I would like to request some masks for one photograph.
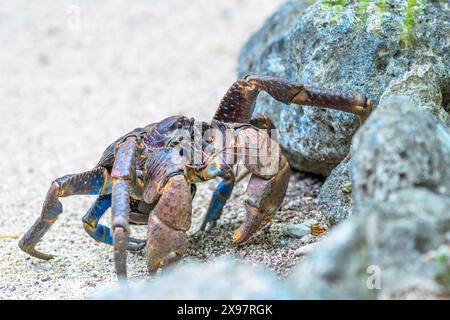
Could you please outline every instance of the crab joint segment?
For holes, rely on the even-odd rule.
[[[268,76],[246,76],[245,80],[252,84],[260,90],[264,90],[277,100],[288,104],[292,103],[302,105],[309,105],[321,107],[325,107],[343,111],[353,113],[360,117],[361,119],[365,119],[371,110],[371,102],[363,93],[316,88],[282,79]]]
[[[306,86],[302,86],[298,93],[292,98],[291,103],[302,105],[310,105],[329,108],[352,113],[358,116],[362,122],[366,119],[372,108],[372,103],[363,93],[341,91],[315,88]]]

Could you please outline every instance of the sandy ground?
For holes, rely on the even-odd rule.
[[[84,298],[98,285],[115,280],[110,246],[95,243],[82,229],[81,217],[95,198],[90,196],[63,199],[65,211],[38,247],[43,251],[57,254],[57,258],[48,262],[31,258],[17,248],[18,239],[32,224],[39,214],[43,200],[52,180],[66,174],[88,170],[96,164],[104,148],[123,133],[174,114],[184,114],[207,120],[211,117],[220,98],[236,77],[236,62],[239,48],[283,0],[207,1],[156,0],[150,1],[5,1],[0,1],[0,128],[0,299]],[[233,254],[253,263],[262,263],[283,277],[299,258],[292,252],[301,245],[315,240],[312,236],[296,240],[283,235],[281,229],[285,222],[297,222],[309,217],[319,218],[314,201],[321,183],[317,178],[297,173],[293,178],[282,210],[272,225],[244,246],[236,247],[231,244],[230,235],[241,219],[244,211],[240,203],[244,182],[238,187],[217,229],[208,234],[193,237],[187,255],[204,259],[219,254]],[[194,205],[194,221],[191,233],[197,229],[210,197],[210,184],[200,186]],[[145,260],[143,254],[129,254],[130,278],[139,278],[145,274]],[[143,237],[146,227],[133,228],[134,235]],[[77,18],[78,8],[82,14]]]

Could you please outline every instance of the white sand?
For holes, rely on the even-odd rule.
[[[104,148],[122,134],[134,128],[158,121],[164,117],[180,113],[206,120],[212,116],[221,97],[236,77],[236,59],[241,46],[283,0],[262,1],[256,0],[235,1],[173,0],[133,1],[4,1],[0,2],[0,130],[0,236],[21,236],[32,224],[39,214],[43,200],[52,180],[63,175],[87,170],[96,164]],[[0,238],[0,299],[84,298],[97,284],[115,280],[110,247],[95,242],[82,230],[81,217],[95,197],[70,197],[63,200],[65,211],[38,247],[44,252],[58,254],[56,259],[46,262],[31,258],[17,248],[18,239]],[[220,227],[205,239],[206,243],[213,243],[218,236],[224,245],[223,250],[215,246],[214,250],[251,256],[256,261],[261,250],[261,262],[282,274],[295,261],[292,247],[299,247],[300,240],[278,240],[276,224],[248,246],[238,249],[232,246],[228,237],[237,222],[229,227],[225,224],[242,214],[242,208],[234,210],[236,199],[227,211]],[[194,207],[195,229],[209,199],[208,186],[202,186]],[[129,254],[130,276],[138,277],[145,273],[145,260],[142,254]],[[82,10],[79,28],[68,19],[67,8],[75,3]],[[300,202],[311,206],[319,184],[309,177],[305,184],[315,190]],[[303,188],[304,182],[294,181],[289,199],[299,198],[296,187]],[[194,245],[191,254],[195,255],[209,245]],[[295,217],[300,209],[292,208],[283,212]],[[133,229],[137,235],[145,235],[145,227]],[[284,259],[274,261],[269,257],[284,253]],[[109,213],[104,221],[109,222]]]

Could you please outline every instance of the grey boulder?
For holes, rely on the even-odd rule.
[[[335,227],[330,233],[298,267],[293,274],[291,280],[295,282],[296,293],[300,298],[311,299],[346,299],[407,298],[436,298],[448,292],[441,280],[443,271],[438,261],[426,259],[428,254],[443,244],[449,244],[450,226],[450,200],[448,196],[437,194],[422,187],[395,192],[386,202],[368,204],[344,222]]]
[[[450,102],[450,16],[440,2],[429,2],[417,13],[414,34],[415,41],[412,46],[404,47],[401,40],[404,15],[405,0],[392,0],[382,13],[371,1],[367,9],[367,14],[362,18],[356,1],[347,1],[340,13],[335,6],[324,6],[321,0],[308,7],[302,0],[283,5],[252,37],[240,52],[238,70],[239,76],[246,74],[262,74],[284,77],[301,83],[333,89],[358,91],[368,95],[376,107],[385,90],[390,89],[391,94],[407,94],[413,91],[416,98],[443,122],[448,122],[448,117],[444,110]],[[358,126],[358,121],[354,115],[337,111],[310,107],[288,106],[273,100],[263,93],[257,100],[256,111],[271,116],[280,131],[280,142],[292,166],[297,169],[327,176],[331,171],[348,153],[351,139]]]
[[[435,119],[428,111],[420,109],[407,97],[392,97],[385,100],[379,107],[368,119],[362,129],[355,135],[352,146],[352,162],[351,171],[353,194],[353,199],[356,207],[364,205],[368,201],[382,202],[386,200],[390,194],[398,190],[415,187],[423,187],[437,193],[450,195],[450,131]]]
[[[362,128],[354,137],[352,147],[352,158],[341,163],[334,169],[326,180],[320,191],[318,202],[322,213],[330,219],[332,223],[341,221],[350,215],[354,204],[359,205],[366,201],[384,201],[390,193],[401,189],[422,186],[439,193],[450,194],[450,136],[450,130],[433,116],[432,110],[427,103],[433,103],[431,99],[425,101],[421,100],[420,90],[415,91],[411,89],[410,96],[392,96],[396,90],[392,89],[384,95],[378,109],[374,111]],[[390,87],[394,89],[397,85],[409,87],[405,82],[397,82]],[[424,87],[423,82],[411,81],[415,84]]]

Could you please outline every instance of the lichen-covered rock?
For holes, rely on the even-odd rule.
[[[166,269],[154,279],[149,281],[135,281],[126,286],[118,285],[97,290],[91,298],[97,299],[193,299],[197,300],[218,299],[295,299],[294,294],[287,283],[280,281],[274,273],[260,266],[253,266],[228,257],[221,257],[208,262],[190,261],[185,261],[172,268]]]
[[[417,10],[413,44],[405,48],[402,44],[405,0],[391,0],[382,13],[372,0],[362,16],[358,1],[347,1],[343,7],[326,6],[320,1],[306,8],[302,1],[293,2],[281,7],[248,42],[242,49],[239,60],[238,72],[240,76],[251,73],[279,76],[310,85],[345,90],[351,90],[366,93],[377,107],[380,98],[387,88],[394,94],[414,92],[414,99],[430,110],[444,123],[449,119],[442,109],[448,108],[450,97],[450,16],[439,1],[424,4],[422,10]],[[280,142],[292,166],[300,170],[326,175],[347,155],[352,136],[357,128],[357,119],[352,114],[310,107],[286,106],[262,94],[257,101],[256,110],[272,117],[280,131]]]
[[[436,120],[428,111],[420,109],[407,97],[398,97],[387,98],[368,119],[362,128],[354,137],[352,147],[352,173],[353,199],[356,207],[362,206],[365,202],[374,201],[378,202],[385,201],[394,191],[419,186],[426,188],[437,193],[450,195],[450,131]]]
[[[242,69],[243,65],[251,70],[257,65],[257,58],[261,56],[266,49],[267,51],[267,45],[278,39],[282,40],[292,29],[298,21],[298,17],[309,5],[307,1],[289,1],[284,4],[270,17],[266,21],[260,30],[253,35],[243,47],[239,59],[239,72],[242,76],[246,71]],[[276,71],[278,66],[274,62],[271,66],[274,71]]]
[[[352,193],[352,184],[350,174],[351,159],[348,158],[343,161],[335,168],[334,168],[329,176],[328,176],[320,190],[318,200],[319,208],[322,214],[326,216],[331,224],[339,222],[351,215],[353,206]]]
[[[392,194],[387,202],[369,204],[359,210],[365,212],[359,212],[337,226],[330,233],[327,238],[317,245],[307,258],[297,267],[292,276],[291,281],[295,280],[296,291],[299,298],[314,299],[340,299],[405,298],[414,293],[421,297],[435,297],[445,292],[446,287],[441,286],[442,269],[439,265],[439,261],[426,259],[428,254],[448,242],[450,230],[450,216],[447,211],[450,206],[450,198],[421,188],[403,190]]]

